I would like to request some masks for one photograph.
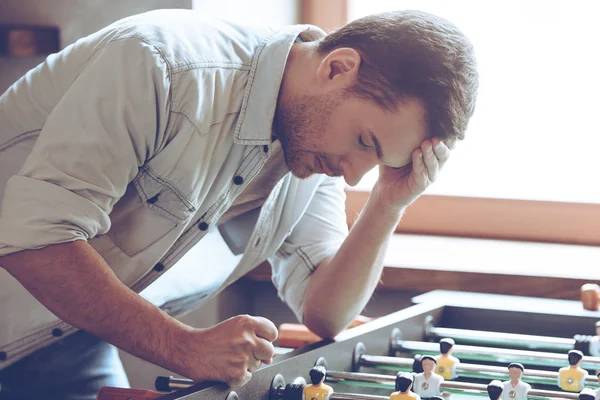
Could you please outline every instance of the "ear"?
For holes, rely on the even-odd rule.
[[[333,85],[340,88],[349,86],[355,82],[357,78],[361,60],[361,56],[355,49],[349,48],[338,48],[327,54],[320,64],[317,70],[317,79],[320,87]]]

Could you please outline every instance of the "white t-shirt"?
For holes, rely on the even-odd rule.
[[[424,373],[419,373],[415,375],[413,386],[413,391],[418,394],[423,398],[435,397],[440,395],[440,385],[445,379],[441,376],[432,372],[430,377],[427,379],[425,378]]]
[[[510,380],[503,382],[503,386],[502,400],[527,400],[527,394],[532,387],[527,383],[520,380],[514,389]]]

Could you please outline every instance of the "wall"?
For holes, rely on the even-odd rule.
[[[0,5],[0,24],[16,24],[57,26],[60,30],[61,48],[64,48],[78,39],[94,32],[107,25],[124,17],[158,8],[192,8],[192,0],[105,0],[101,1],[93,0],[1,0]],[[45,57],[32,57],[16,58],[0,57],[0,93],[4,92],[11,84],[30,69],[43,61]]]

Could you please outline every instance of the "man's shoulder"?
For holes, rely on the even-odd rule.
[[[275,31],[271,28],[240,25],[220,18],[209,17],[196,10],[155,10],[122,19],[110,26],[114,29],[111,41],[132,38],[137,38],[157,48],[165,59],[173,69],[181,69],[197,67],[204,65],[213,67],[218,66],[230,67],[251,66],[255,52]]]

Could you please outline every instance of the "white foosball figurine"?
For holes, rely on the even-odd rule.
[[[595,329],[596,333],[592,338],[589,344],[589,351],[590,355],[596,357],[600,357],[600,321],[598,321],[595,325]]]
[[[531,387],[528,383],[522,381],[521,379],[524,372],[524,366],[519,363],[512,363],[508,365],[508,371],[510,378],[510,380],[503,382],[503,391],[502,400],[527,400],[527,395]]]
[[[436,361],[434,357],[425,354],[421,359],[422,372],[415,375],[413,387],[413,391],[419,395],[422,399],[440,396],[441,392],[440,386],[444,379],[442,376],[433,372],[436,365]]]

